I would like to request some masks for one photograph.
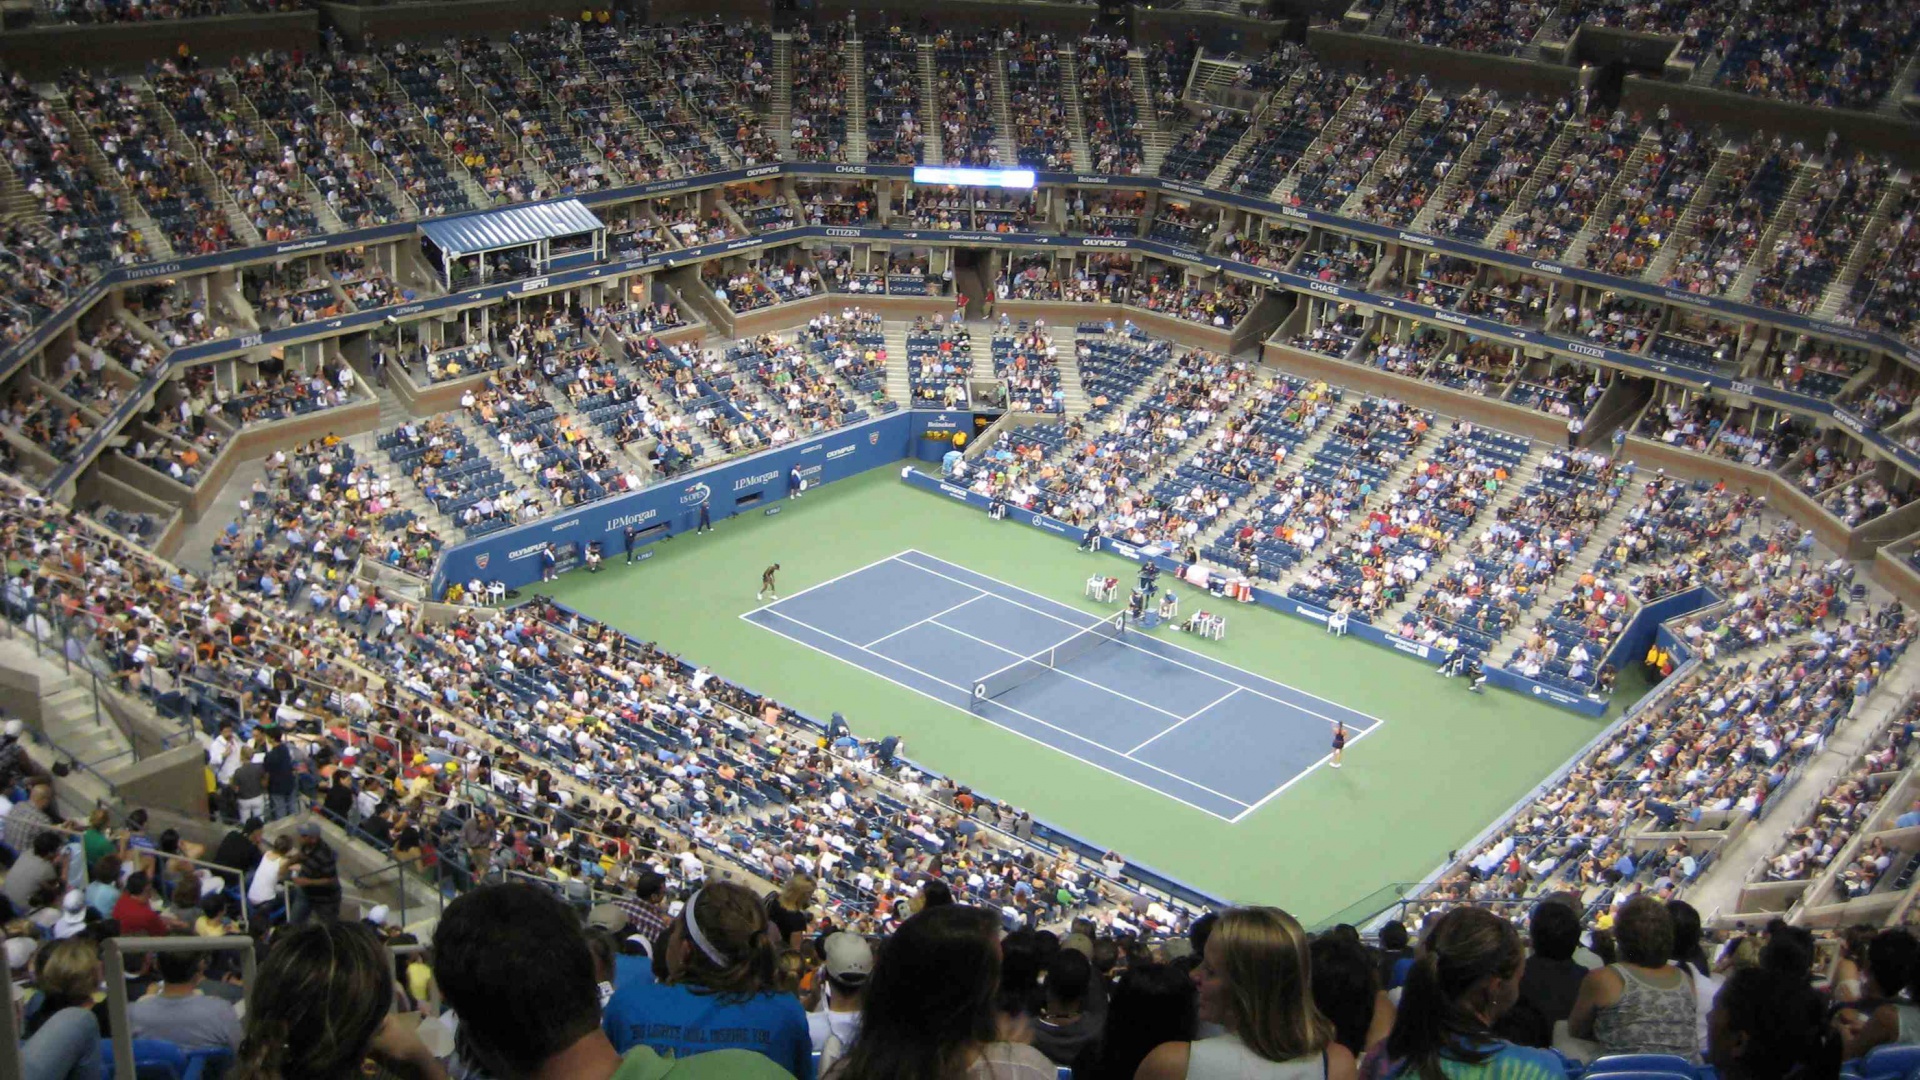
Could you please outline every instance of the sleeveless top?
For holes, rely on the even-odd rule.
[[[1225,1034],[1217,1037],[1195,1040],[1189,1044],[1189,1062],[1186,1074],[1187,1080],[1326,1080],[1327,1066],[1324,1053],[1308,1055],[1282,1062],[1271,1062],[1259,1057],[1235,1035]]]
[[[1609,1054],[1628,1053],[1670,1054],[1692,1061],[1698,1061],[1695,990],[1685,974],[1674,987],[1664,988],[1645,980],[1623,964],[1608,965],[1623,981],[1623,993],[1614,1005],[1599,1010],[1594,1019],[1594,1035]]]

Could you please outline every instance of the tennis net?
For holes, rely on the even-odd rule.
[[[974,680],[973,695],[976,702],[993,699],[1092,650],[1105,642],[1118,640],[1123,634],[1126,616],[1122,614],[1105,619],[1093,626],[1078,632],[1049,648],[1023,658]]]

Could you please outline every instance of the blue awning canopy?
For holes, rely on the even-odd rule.
[[[449,256],[480,254],[605,229],[604,223],[577,198],[533,205],[510,207],[452,218],[422,222],[419,227],[424,235]]]

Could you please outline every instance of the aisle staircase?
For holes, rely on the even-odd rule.
[[[1136,133],[1140,139],[1142,151],[1142,174],[1158,176],[1172,141],[1160,123],[1154,105],[1144,51],[1137,48],[1128,51],[1129,74],[1136,105]]]
[[[1524,185],[1486,235],[1486,241],[1490,244],[1496,243],[1526,218],[1540,187],[1556,174],[1581,126],[1580,122],[1576,120],[1566,123],[1547,150],[1541,155],[1540,164],[1531,170]]]
[[[1730,300],[1747,301],[1764,266],[1771,264],[1771,255],[1783,229],[1790,228],[1797,219],[1801,205],[1811,191],[1821,172],[1821,164],[1824,159],[1810,157],[1801,163],[1789,189],[1773,209],[1759,241],[1751,251],[1739,275],[1725,297]]]
[[[1410,229],[1417,232],[1429,232],[1442,208],[1448,205],[1460,186],[1464,184],[1496,133],[1503,133],[1516,114],[1512,110],[1500,105],[1480,127],[1471,143],[1454,158],[1447,174],[1434,188],[1419,212],[1409,224]]]
[[[1660,149],[1661,139],[1651,131],[1642,134],[1628,158],[1615,173],[1605,195],[1596,202],[1593,210],[1560,257],[1562,263],[1573,266],[1583,266],[1586,250],[1597,236],[1608,227],[1631,179],[1638,176],[1648,158]]]
[[[920,118],[925,137],[923,160],[928,164],[943,164],[947,162],[942,140],[943,135],[940,104],[939,84],[934,61],[935,53],[934,47],[930,42],[920,41],[916,51],[920,81]]]
[[[788,32],[776,32],[774,36],[773,78],[773,95],[768,123],[771,124],[776,145],[782,158],[790,158],[792,150],[792,38]]]
[[[1068,120],[1073,169],[1090,170],[1094,165],[1087,140],[1083,103],[1078,77],[1077,55],[1071,44],[1063,44],[1057,53],[1062,73],[1060,91],[1063,96]]]
[[[863,163],[868,160],[867,111],[864,72],[864,52],[862,40],[857,33],[849,33],[843,44],[843,57],[847,88],[846,107],[846,153],[849,163]]]
[[[1847,309],[1852,292],[1873,252],[1878,237],[1891,219],[1893,210],[1914,181],[1912,176],[1904,171],[1896,178],[1896,182],[1887,185],[1868,220],[1861,229],[1851,250],[1840,271],[1829,285],[1813,314],[1820,319],[1838,320]]]
[[[1659,283],[1670,273],[1686,240],[1695,234],[1703,214],[1718,198],[1729,168],[1738,158],[1738,148],[1723,142],[1708,173],[1673,226],[1664,237],[1661,249],[1649,263],[1642,280]]]
[[[1006,63],[1006,49],[997,45],[993,50],[990,68],[992,115],[996,130],[995,146],[1000,156],[999,160],[1002,167],[1011,167],[1017,163],[1018,147],[1011,109],[1011,92]]]

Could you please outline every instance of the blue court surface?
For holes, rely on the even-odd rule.
[[[971,690],[980,677],[1057,644],[1100,621],[1099,616],[910,549],[742,615],[749,622],[928,697],[1231,823],[1243,819],[1329,759],[1333,720],[1346,722],[1349,745],[1382,724],[1380,720],[1131,628],[996,698],[973,704]]]

